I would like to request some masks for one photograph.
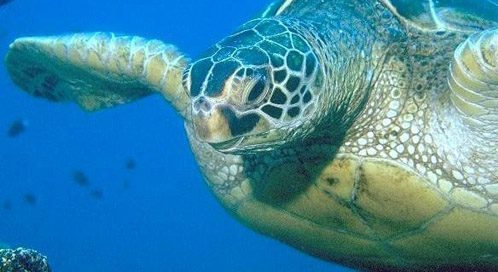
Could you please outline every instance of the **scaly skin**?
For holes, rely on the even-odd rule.
[[[294,1],[290,8],[280,10],[278,20],[302,32],[318,57],[324,73],[324,87],[317,107],[325,114],[309,117],[314,121],[301,124],[300,134],[313,126],[314,131],[296,144],[289,144],[256,154],[224,154],[197,140],[191,126],[187,123],[192,148],[209,185],[228,210],[252,228],[281,240],[311,254],[362,269],[372,270],[395,269],[419,270],[428,269],[495,269],[498,265],[498,233],[491,227],[498,225],[496,198],[490,192],[496,192],[496,163],[498,156],[493,150],[481,148],[485,139],[466,125],[449,99],[450,90],[446,82],[454,50],[469,35],[470,31],[441,31],[431,34],[407,24],[380,2],[350,1],[320,1],[313,5],[305,1]],[[317,198],[328,205],[321,212]],[[485,233],[481,235],[467,236],[471,231]],[[494,146],[497,140],[491,139],[487,146]],[[321,220],[322,215],[330,217],[328,221]],[[475,143],[467,143],[469,135]],[[480,22],[488,27],[492,22]],[[315,201],[303,202],[314,197]]]
[[[498,195],[496,122],[497,118],[498,29],[481,32],[498,24],[453,10],[440,8],[431,0],[415,2],[421,12],[402,10],[411,17],[402,17],[388,0],[337,0],[333,1],[285,0],[269,7],[260,18],[243,25],[239,31],[214,46],[180,75],[188,61],[175,48],[156,41],[102,34],[20,39],[12,45],[7,58],[7,66],[15,82],[30,93],[56,101],[73,100],[88,110],[97,110],[136,99],[159,90],[184,117],[192,148],[209,186],[228,211],[251,228],[280,240],[310,254],[360,269],[380,271],[401,270],[445,270],[498,269]],[[471,33],[477,33],[466,43],[462,44]]]

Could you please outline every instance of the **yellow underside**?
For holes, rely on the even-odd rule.
[[[250,183],[251,188],[245,188],[245,200],[237,205],[231,206],[229,199],[219,196],[222,201],[233,214],[246,224],[260,232],[280,240],[310,254],[357,268],[370,269],[392,268],[416,270],[446,268],[468,269],[478,267],[498,269],[498,217],[454,203],[423,179],[400,167],[385,161],[363,161],[353,158],[340,158],[323,167],[309,166],[290,163],[272,170],[266,175],[265,188],[256,188]],[[323,169],[318,173],[307,172],[307,169]]]

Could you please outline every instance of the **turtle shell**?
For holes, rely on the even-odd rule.
[[[430,30],[453,29],[473,31],[483,29],[482,21],[498,21],[498,4],[492,0],[477,0],[473,1],[463,0],[381,0],[402,18],[411,23],[422,28]]]
[[[425,271],[429,270],[454,271],[485,269],[496,271],[498,267],[498,218],[485,208],[488,200],[463,187],[454,189],[450,181],[441,178],[437,183],[400,160],[363,155],[356,151],[336,153],[335,146],[318,143],[295,150],[278,150],[262,154],[251,154],[240,157],[215,152],[212,147],[195,139],[190,131],[189,138],[198,162],[211,188],[217,197],[232,214],[245,224],[258,231],[320,258],[337,262],[356,268],[374,271]],[[488,7],[467,4],[463,1],[446,1],[379,0],[410,27],[431,31],[447,30],[472,31],[486,27],[486,18],[498,18],[493,13],[496,9],[492,2],[480,1]],[[281,0],[274,3],[263,13],[262,17],[283,16],[319,1],[296,0]],[[433,35],[411,35],[412,42],[433,44]],[[459,35],[457,39],[446,40],[445,49],[452,47],[461,41],[465,35]],[[452,51],[440,61],[446,66]],[[409,150],[409,145],[403,145],[403,150]],[[227,166],[219,165],[215,162],[222,162]],[[488,12],[482,15],[480,10]]]
[[[489,253],[498,251],[498,218],[474,209],[455,204],[442,192],[414,172],[392,161],[341,155],[334,159],[317,163],[311,160],[297,161],[291,158],[269,168],[263,176],[256,180],[247,180],[227,194],[214,191],[218,198],[239,220],[254,229],[318,257],[364,270],[379,271],[389,271],[394,268],[403,270],[417,267],[416,271],[427,271],[439,266],[442,271],[465,271],[497,268],[494,259]]]

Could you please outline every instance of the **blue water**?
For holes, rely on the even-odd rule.
[[[110,110],[91,114],[85,113],[74,104],[56,104],[32,98],[17,89],[9,80],[3,64],[0,68],[0,203],[11,201],[12,210],[0,209],[0,241],[15,246],[34,248],[47,255],[54,271],[90,272],[137,271],[346,271],[332,264],[310,257],[278,242],[255,233],[240,224],[226,213],[213,197],[202,179],[187,142],[182,122],[160,96],[156,96]],[[239,25],[263,9],[271,1],[193,0],[102,0],[98,1],[80,0],[17,0],[0,8],[0,55],[4,56],[10,42],[20,36],[57,34],[79,31],[110,31],[160,39],[175,44],[193,58],[207,47],[230,33]],[[27,131],[16,138],[10,138],[5,135],[13,121],[23,118],[29,121]],[[90,188],[79,187],[70,177],[75,168],[84,171],[90,182]],[[36,205],[27,204],[22,196],[28,193],[37,197]],[[127,158],[133,158],[138,166],[133,170],[125,169]],[[103,199],[97,199],[89,193],[95,188],[103,191]],[[129,180],[130,188],[123,188],[124,179]]]

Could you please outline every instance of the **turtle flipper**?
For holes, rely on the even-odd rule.
[[[133,101],[156,92],[161,92],[182,115],[188,104],[188,97],[182,86],[182,72],[189,61],[173,46],[165,44],[156,40],[148,40],[139,37],[119,36],[109,33],[87,33],[62,36],[21,38],[12,43],[6,58],[6,66],[13,81],[20,87],[32,95],[46,98],[53,101],[74,101],[84,109],[88,111],[103,109]]]
[[[461,114],[465,122],[470,125],[476,127],[487,127],[498,128],[498,29],[490,29],[475,34],[471,36],[456,49],[450,69],[449,81],[449,86],[451,90],[451,99],[454,105]]]

